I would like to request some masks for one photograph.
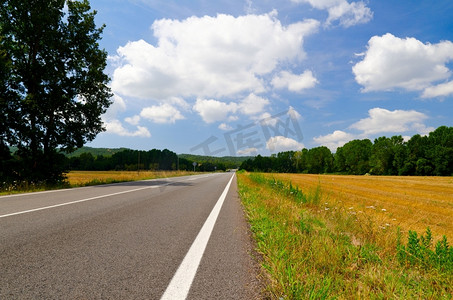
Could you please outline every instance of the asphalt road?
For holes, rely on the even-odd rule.
[[[252,257],[253,247],[237,194],[235,176],[231,173],[224,173],[125,183],[47,192],[0,197],[0,299],[177,299],[257,299],[261,297],[257,263]],[[205,240],[205,246],[198,242]]]

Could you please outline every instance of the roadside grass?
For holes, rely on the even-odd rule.
[[[15,182],[6,186],[1,187],[0,191],[0,195],[4,195],[28,192],[35,192],[47,190],[67,188],[89,186],[122,182],[142,180],[173,177],[184,176],[200,174],[196,172],[186,171],[139,171],[141,172],[133,171],[72,171],[66,174],[66,181],[51,186],[40,183]]]
[[[453,251],[446,239],[435,242],[429,230],[421,237],[412,232],[409,236],[394,228],[381,228],[375,225],[375,219],[364,214],[352,214],[348,208],[329,206],[331,194],[325,192],[321,183],[304,190],[288,181],[277,180],[271,175],[239,172],[238,177],[239,193],[257,243],[257,247],[263,258],[262,266],[269,276],[268,292],[276,299],[452,299],[453,291]]]

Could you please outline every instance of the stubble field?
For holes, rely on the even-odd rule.
[[[335,209],[341,207],[345,208],[351,214],[362,214],[373,219],[376,226],[382,228],[399,226],[403,231],[414,230],[418,232],[424,232],[429,226],[437,238],[446,235],[449,240],[453,240],[453,177],[379,176],[355,176],[333,175],[287,174],[272,174],[273,177],[280,180],[291,181],[293,185],[297,186],[303,191],[308,191],[319,185],[323,194],[323,201],[324,209]]]
[[[453,247],[449,245],[453,237],[453,177],[399,177],[249,173],[238,172],[239,193],[261,257],[262,270],[268,292],[271,299],[453,299]]]
[[[171,177],[192,175],[197,173],[185,171],[139,171],[141,172],[133,171],[72,171],[66,174],[69,185],[73,187],[111,183],[130,181],[151,179]]]

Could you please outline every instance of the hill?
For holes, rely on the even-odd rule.
[[[102,155],[102,156],[109,157],[116,153],[121,152],[125,150],[131,150],[127,148],[98,148],[86,147],[84,146],[71,153],[65,155],[69,158],[79,156],[84,153],[89,153],[93,155],[95,157]]]

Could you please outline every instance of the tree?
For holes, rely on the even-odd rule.
[[[332,171],[333,165],[333,157],[330,149],[324,146],[319,146],[321,147],[317,147],[310,149],[307,153],[307,163],[308,173],[317,174],[324,173],[328,173]]]
[[[384,137],[380,137],[375,140],[372,149],[370,160],[371,173],[378,175],[397,175],[399,167],[402,163],[401,160],[401,156],[404,150],[404,141],[402,136],[394,136],[390,138]]]
[[[347,143],[343,147],[339,147],[335,156],[336,163],[335,164],[339,172],[346,172],[349,174],[362,175],[370,171],[369,159],[371,155],[372,143],[368,138],[363,140],[353,140]]]
[[[429,134],[428,139],[429,147],[427,151],[427,156],[430,160],[433,165],[433,175],[442,176],[448,176],[453,175],[453,127],[441,126],[434,131]]]
[[[1,68],[6,69],[9,76],[7,80],[1,80],[0,93],[2,105],[8,108],[10,112],[22,116],[12,121],[11,115],[1,122],[8,122],[9,132],[2,127],[1,135],[10,146],[17,146],[22,165],[20,177],[24,179],[52,181],[60,179],[63,171],[61,164],[61,155],[58,149],[69,152],[94,139],[96,135],[104,130],[101,116],[110,104],[111,93],[107,85],[109,79],[105,72],[107,53],[99,48],[99,42],[104,26],[96,28],[94,19],[96,12],[91,9],[88,1],[42,0],[4,0],[0,6],[0,40]]]

